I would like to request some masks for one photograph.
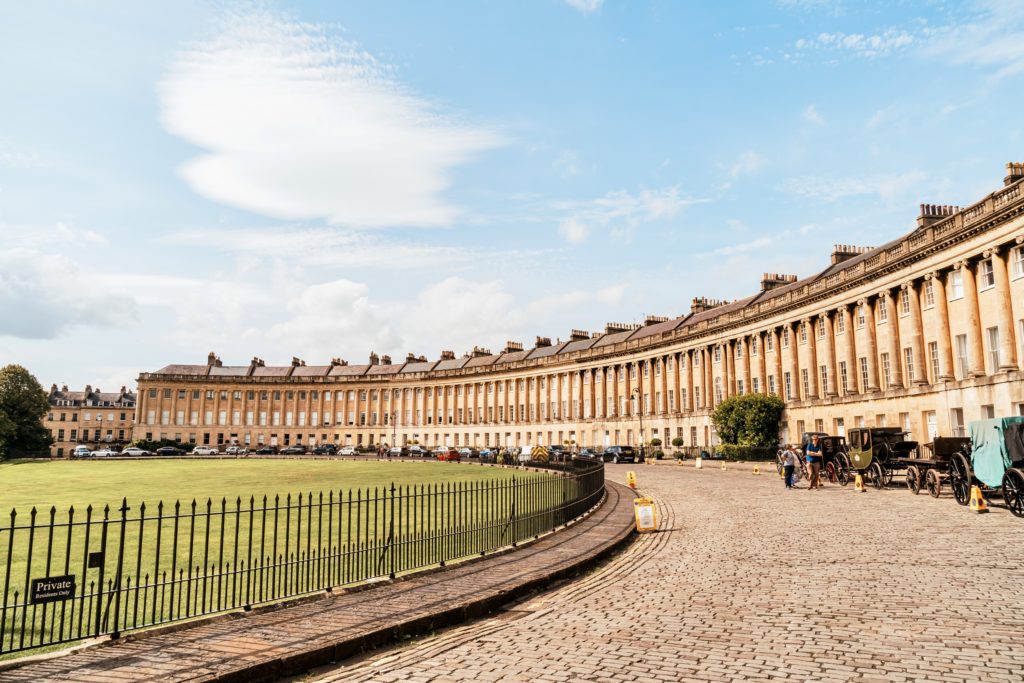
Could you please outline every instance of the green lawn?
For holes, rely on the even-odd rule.
[[[512,470],[427,461],[409,460],[391,462],[324,460],[195,460],[179,459],[143,461],[63,460],[59,461],[17,461],[0,464],[0,515],[7,516],[13,507],[23,516],[34,506],[43,511],[55,505],[60,513],[72,504],[80,511],[91,503],[96,509],[108,504],[117,509],[125,496],[132,505],[145,501],[152,510],[160,499],[169,504],[211,498],[218,503],[223,496],[232,502],[240,495],[247,504],[250,495],[272,497],[277,494],[337,491],[353,488],[366,488],[447,482],[463,482],[494,478],[503,479],[511,476]]]
[[[555,524],[555,510],[578,494],[576,481],[537,472],[431,461],[229,460],[153,460],[133,461],[39,461],[0,463],[0,654],[95,634],[143,627],[353,584],[490,551],[547,530]],[[32,579],[75,576],[74,599],[48,604],[34,603],[27,597]],[[127,498],[128,509],[122,521],[121,498]],[[12,531],[10,510],[17,509]]]

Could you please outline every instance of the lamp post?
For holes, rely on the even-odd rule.
[[[640,423],[640,439],[639,437],[641,452],[643,448],[644,439],[643,416],[643,412],[644,408],[642,400],[641,389],[638,387],[632,390],[635,408],[636,407]]]

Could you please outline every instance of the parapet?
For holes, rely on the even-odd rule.
[[[1024,178],[1024,162],[1010,162],[1006,164],[1007,170],[1007,175],[1004,179],[1004,186],[1007,186]]]

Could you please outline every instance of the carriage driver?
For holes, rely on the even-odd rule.
[[[807,462],[809,483],[808,490],[812,490],[820,487],[819,479],[822,463],[822,448],[819,440],[819,436],[815,434],[811,436],[811,442],[805,446],[805,457]]]

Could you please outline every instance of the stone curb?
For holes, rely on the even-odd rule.
[[[510,550],[446,567],[318,598],[306,598],[245,613],[234,613],[139,633],[114,641],[90,644],[66,654],[10,661],[0,672],[0,681],[80,680],[91,681],[118,679],[213,681],[270,681],[304,672],[398,640],[487,615],[515,600],[582,571],[616,550],[634,535],[633,491],[617,483],[607,482],[605,501],[585,517],[560,530]],[[262,637],[277,627],[283,646],[266,649],[285,650],[272,657],[257,652],[223,659],[229,649],[203,657],[203,642],[213,651],[212,643],[258,628]],[[338,602],[332,613],[331,600],[360,600],[369,611],[393,600],[397,609],[351,625],[353,605]],[[441,606],[444,581],[485,583],[490,574],[495,575],[492,583]],[[332,616],[343,622],[337,633],[326,637],[310,625],[309,639],[295,636],[310,620],[308,611],[321,621]],[[179,646],[185,657],[167,656],[167,649]]]

